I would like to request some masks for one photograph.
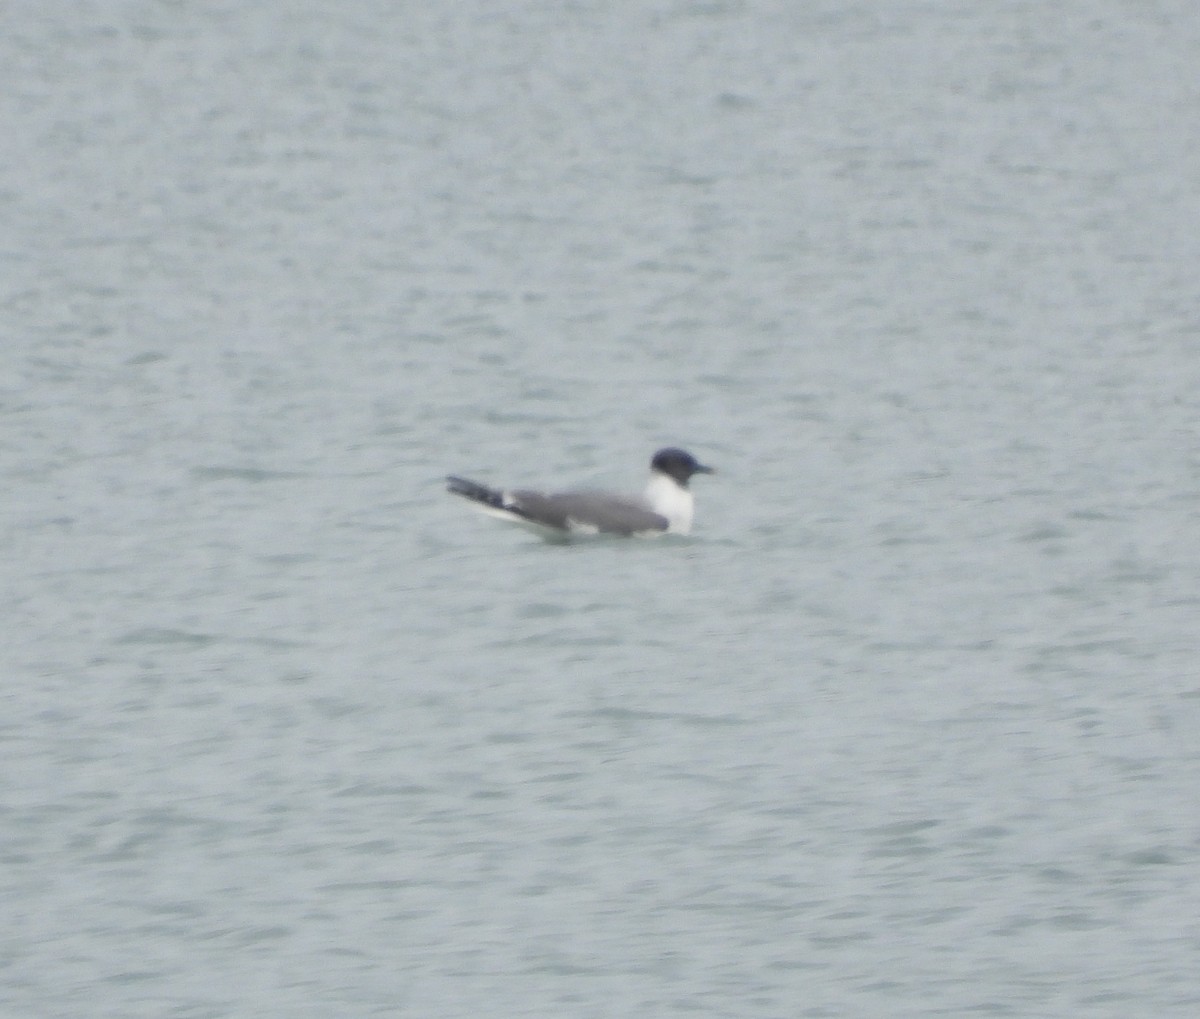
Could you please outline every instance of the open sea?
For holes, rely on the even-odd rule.
[[[0,68],[0,1016],[16,1019],[807,1017],[1188,1017],[1200,1014],[1200,13],[1194,0],[542,0],[205,2],[6,4]],[[554,545],[480,516],[443,491],[447,472],[502,485],[640,487],[652,451],[682,445],[720,472],[698,479],[691,536]]]

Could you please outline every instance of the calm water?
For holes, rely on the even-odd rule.
[[[0,1010],[15,1017],[466,1016],[1193,1016],[1200,1007],[1200,296],[1199,12],[1192,0],[1074,4],[935,2],[310,3],[144,3],[16,6],[0,39],[0,413],[3,640],[0,644]],[[653,448],[683,443],[722,472],[699,480],[696,532],[684,540],[551,546],[473,515],[441,491],[448,470],[498,482],[638,485]]]

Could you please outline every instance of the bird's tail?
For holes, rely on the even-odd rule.
[[[492,508],[497,509],[504,508],[503,493],[468,479],[455,476],[447,476],[447,491]]]

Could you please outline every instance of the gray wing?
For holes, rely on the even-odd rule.
[[[565,531],[591,529],[601,532],[628,536],[636,533],[662,531],[668,528],[669,520],[632,498],[605,492],[586,491],[570,492],[549,495],[532,491],[516,491],[509,493],[507,508],[534,522]]]

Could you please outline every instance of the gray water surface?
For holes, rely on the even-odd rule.
[[[19,1017],[497,1016],[1190,1016],[1200,1010],[1200,512],[1200,131],[1200,13],[1193,3],[750,2],[177,4],[148,2],[14,7],[0,39],[0,442],[3,638],[0,642],[0,1011]],[[689,538],[553,546],[473,514],[441,489],[449,471],[497,483],[638,486],[652,450],[684,444],[721,473],[696,479],[697,525]]]

